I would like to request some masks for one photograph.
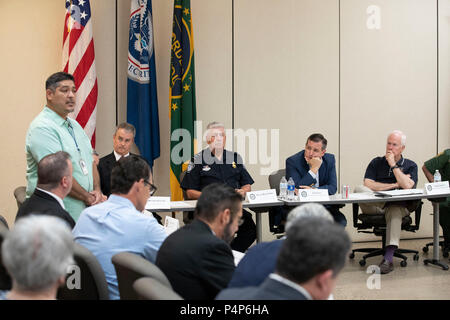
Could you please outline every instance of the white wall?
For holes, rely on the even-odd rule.
[[[192,0],[197,100],[197,119],[203,121],[203,129],[211,120],[218,120],[235,129],[280,129],[279,154],[275,156],[280,168],[284,166],[285,158],[301,150],[308,135],[313,132],[322,132],[329,141],[328,151],[336,155],[339,183],[354,185],[360,183],[369,159],[384,153],[385,137],[390,130],[401,129],[408,135],[405,156],[415,160],[419,167],[419,187],[426,181],[420,170],[423,162],[450,145],[449,32],[450,0],[439,0],[438,15],[435,1],[423,0],[282,0],[278,1],[262,0],[234,1],[234,11],[230,0]],[[1,116],[6,129],[1,144],[4,155],[1,159],[0,211],[12,224],[17,208],[12,192],[17,185],[25,185],[25,134],[29,124],[45,103],[44,82],[48,75],[60,69],[64,8],[64,1],[44,0],[37,2],[0,0],[0,71]],[[126,120],[126,76],[129,0],[118,0],[117,17],[115,21],[115,0],[92,0],[93,25],[99,93],[97,123],[97,150],[102,154],[110,153],[118,103],[118,122]],[[155,161],[155,178],[159,195],[169,195],[169,123],[168,91],[173,2],[166,0],[153,0],[153,9],[161,143],[161,157]],[[367,7],[374,4],[381,9],[381,30],[367,30]],[[255,181],[254,189],[268,188],[267,176],[259,174],[260,163],[246,164]],[[431,236],[430,206],[426,203],[420,232],[414,236]],[[350,223],[347,229],[355,240],[370,239],[356,234],[351,224],[350,206],[344,210]],[[272,239],[264,214],[264,240]],[[26,23],[18,24],[16,19],[18,12]],[[115,29],[117,24],[117,52]]]

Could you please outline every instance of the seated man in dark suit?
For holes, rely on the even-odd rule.
[[[315,188],[328,190],[329,195],[335,194],[337,190],[337,181],[334,154],[326,153],[327,141],[321,133],[316,133],[309,136],[305,145],[305,149],[286,159],[286,179],[293,178],[296,190],[295,191],[297,194],[298,189],[306,189]],[[333,217],[335,221],[345,227],[347,223],[345,216],[339,211],[339,207],[335,205],[326,205],[327,209]],[[272,216],[275,225],[279,225],[285,218],[288,212],[288,208],[282,208],[278,210],[277,218]]]
[[[337,276],[344,266],[351,244],[350,240],[344,229],[335,223],[330,223],[322,218],[310,217],[296,220],[287,232],[287,236],[282,245],[277,261],[275,272],[270,274],[261,285],[226,289],[219,293],[216,300],[311,300],[327,299],[330,295],[335,286]]]
[[[111,194],[111,173],[114,166],[121,157],[127,157],[131,155],[138,157],[144,160],[148,163],[146,159],[130,152],[130,150],[134,142],[136,131],[135,127],[131,124],[124,122],[117,126],[116,131],[113,136],[113,152],[101,158],[98,164],[98,170],[100,178],[100,185],[103,194],[108,198]],[[152,196],[157,187],[154,188],[151,170],[150,166],[150,183],[152,188],[151,191]],[[159,224],[162,224],[162,217],[155,213],[152,213],[157,220]]]
[[[39,214],[56,216],[66,221],[72,229],[75,225],[75,221],[65,209],[63,199],[70,193],[72,186],[72,165],[69,153],[62,151],[50,154],[41,159],[38,164],[38,176],[37,187],[31,196],[20,207],[16,216],[16,220],[31,214]]]
[[[276,261],[285,237],[282,238],[282,239],[259,243],[249,249],[245,255],[240,261],[235,270],[232,278],[227,288],[235,287],[256,286],[261,284],[269,275],[275,271]],[[306,203],[306,204],[296,207],[288,213],[285,229],[287,233],[294,222],[300,219],[311,217],[319,217],[324,219],[324,221],[329,221],[333,222],[333,218],[324,207],[323,205],[315,203]]]
[[[109,197],[111,193],[111,173],[114,166],[117,161],[122,157],[126,157],[130,155],[130,149],[133,144],[136,131],[134,125],[124,122],[119,124],[113,136],[113,152],[108,155],[103,157],[99,160],[98,169],[100,177],[100,181],[102,193],[106,196]]]
[[[229,244],[233,238],[242,219],[242,196],[232,188],[223,184],[213,183],[203,189],[200,198],[198,199],[193,222],[181,228],[169,235],[160,248],[156,260],[156,265],[162,270],[169,280],[174,290],[185,299],[204,300],[212,300],[218,292],[227,286],[235,268],[233,255]]]

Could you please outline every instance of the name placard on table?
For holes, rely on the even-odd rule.
[[[262,190],[249,192],[248,191],[246,195],[249,203],[261,203],[276,202],[278,201],[275,189],[269,189],[265,190]]]
[[[148,199],[145,209],[150,210],[165,209],[169,209],[171,208],[170,203],[170,197],[159,197],[153,196]]]
[[[328,191],[327,189],[299,189],[298,195],[299,199],[299,201],[303,202],[316,201],[325,201],[329,200],[329,196]]]
[[[426,194],[431,195],[439,194],[444,193],[448,193],[450,190],[449,185],[449,181],[445,181],[443,182],[437,182],[429,183],[425,184],[425,190]]]

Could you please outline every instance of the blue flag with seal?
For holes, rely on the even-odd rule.
[[[159,123],[156,79],[155,60],[153,44],[153,36],[152,15],[151,0],[132,0],[131,5],[129,37],[128,64],[127,97],[127,121],[135,126],[136,130],[135,142],[139,149],[143,157],[147,159],[152,168],[154,160],[160,156],[160,146]]]

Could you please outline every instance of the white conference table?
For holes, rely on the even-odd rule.
[[[257,242],[261,242],[262,238],[262,225],[261,214],[268,211],[269,207],[280,206],[298,206],[303,204],[312,202],[324,205],[343,205],[357,203],[392,202],[411,200],[419,200],[426,199],[432,202],[433,208],[433,258],[424,260],[425,265],[431,264],[439,266],[444,270],[448,270],[448,265],[439,260],[439,254],[440,250],[439,243],[439,201],[445,201],[446,197],[450,196],[450,192],[440,194],[432,195],[418,193],[405,195],[387,196],[385,197],[377,196],[373,193],[351,193],[347,199],[342,198],[341,194],[337,194],[330,196],[328,200],[318,200],[306,201],[292,200],[294,201],[279,200],[275,202],[255,203],[243,202],[243,208],[247,208],[253,211],[256,217],[257,238]],[[185,201],[170,201],[170,208],[150,208],[146,210],[158,212],[194,211],[197,200],[187,200]]]

